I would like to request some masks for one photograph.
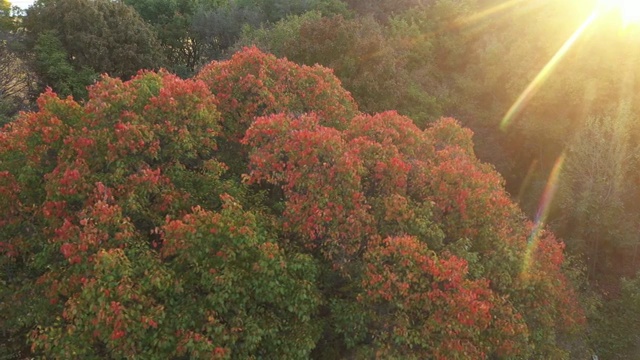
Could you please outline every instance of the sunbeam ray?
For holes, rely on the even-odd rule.
[[[545,82],[561,60],[585,31],[593,22],[597,18],[598,14],[597,12],[593,12],[569,38],[561,47],[550,60],[529,84],[510,108],[503,118],[500,125],[500,129],[504,131],[509,125],[515,117],[535,94]]]

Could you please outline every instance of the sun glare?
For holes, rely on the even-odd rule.
[[[636,0],[619,0],[619,10],[623,19],[624,23],[627,25],[640,23],[640,3]]]
[[[620,16],[625,27],[631,26],[640,25],[640,1],[636,0],[600,0],[600,4],[604,9],[611,10],[618,12]]]

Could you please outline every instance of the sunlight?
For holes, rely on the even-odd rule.
[[[640,25],[640,2],[637,0],[600,0],[600,5],[603,9],[607,10],[611,10],[615,11],[619,13],[623,23],[624,27],[628,27],[632,25]]]
[[[572,35],[555,54],[530,83],[506,113],[501,122],[500,127],[504,131],[514,118],[523,108],[531,98],[539,89],[542,84],[546,81],[560,61],[588,27],[597,17],[596,13],[592,13]]]
[[[502,3],[486,9],[467,17],[458,20],[457,22],[460,24],[467,24],[472,23],[490,16],[507,10],[513,8],[526,0],[509,0]]]
[[[539,89],[545,82],[562,59],[574,44],[593,23],[599,18],[606,14],[611,14],[620,19],[625,33],[628,34],[631,27],[636,28],[640,28],[640,0],[599,0],[591,14],[562,46],[529,84],[508,110],[501,121],[500,125],[500,129],[505,131],[513,120],[522,110]],[[587,2],[587,5],[593,6],[595,4]],[[512,4],[515,0],[506,3]]]

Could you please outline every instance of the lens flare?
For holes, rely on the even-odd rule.
[[[537,247],[540,234],[544,228],[546,219],[550,210],[550,206],[558,187],[560,174],[566,157],[564,152],[556,161],[550,174],[539,204],[534,225],[527,242],[527,247],[524,258],[521,276],[526,279],[530,270],[533,259],[533,255]]]
[[[500,125],[500,129],[504,132],[517,114],[519,114],[524,107],[545,82],[562,59],[584,32],[593,22],[597,17],[597,13],[593,12],[581,25],[562,46],[531,82],[514,103],[503,118]]]

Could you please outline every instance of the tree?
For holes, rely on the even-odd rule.
[[[316,11],[326,14],[347,14],[346,5],[339,0],[237,0],[227,2],[223,5],[215,7],[205,4],[201,5],[199,12],[195,14],[193,21],[193,29],[205,43],[208,49],[207,60],[218,59],[228,54],[229,49],[238,41],[244,28],[257,28],[261,26],[269,27],[288,16],[300,15],[310,11]]]
[[[30,90],[33,88],[34,76],[23,59],[14,51],[11,48],[10,43],[13,41],[8,33],[7,37],[0,39],[0,123],[4,124],[12,119],[19,111],[23,109],[24,103],[28,98]]]
[[[16,49],[22,39],[21,34],[17,34],[18,24],[18,18],[14,12],[15,10],[7,0],[0,0],[0,124],[4,125],[7,122],[11,121],[18,111],[24,109],[31,90],[33,89],[34,75],[30,70],[24,56]]]
[[[171,0],[146,0],[144,1],[125,1],[126,4],[134,8],[142,18],[153,27],[155,35],[158,39],[164,51],[167,61],[167,67],[183,77],[192,76],[197,66],[201,65],[204,48],[203,39],[194,31],[193,20],[194,15],[198,13],[199,6],[197,1],[183,0],[179,1]]]
[[[380,0],[367,1],[357,0],[345,0],[349,7],[358,13],[364,15],[373,15],[377,19],[383,21],[387,20],[394,15],[396,15],[410,9],[423,6],[433,2],[433,0],[402,0],[398,1]]]
[[[586,258],[591,278],[600,281],[604,284],[616,284],[615,278],[633,275],[638,269],[636,262],[638,241],[637,232],[637,208],[631,199],[635,198],[636,169],[638,161],[637,154],[635,117],[631,114],[627,106],[622,105],[615,116],[602,117],[589,119],[568,144],[566,161],[560,184],[557,206],[559,214],[557,224],[558,230],[567,235],[567,243]],[[596,222],[598,226],[590,226]]]
[[[371,113],[395,109],[411,117],[422,126],[442,115],[442,110],[432,95],[416,79],[425,79],[410,71],[415,70],[402,46],[408,41],[429,47],[428,42],[412,29],[401,29],[401,23],[395,23],[391,35],[381,24],[371,17],[347,19],[341,16],[324,17],[317,13],[308,13],[298,17],[293,16],[277,23],[274,27],[246,31],[237,46],[246,45],[255,45],[265,50],[303,64],[312,65],[317,63],[333,69],[336,75],[353,95],[363,111]],[[421,64],[428,69],[428,50],[425,58]],[[429,71],[421,69],[421,76]]]
[[[0,134],[0,218],[2,279],[0,317],[10,346],[27,336],[33,357],[77,357],[310,358],[344,357],[463,358],[521,357],[550,358],[568,354],[557,339],[579,329],[584,317],[563,271],[563,246],[548,231],[535,232],[506,194],[498,174],[477,160],[471,150],[471,134],[451,119],[442,119],[424,132],[395,111],[372,115],[359,114],[355,103],[328,69],[298,65],[249,48],[224,61],[209,64],[191,81],[165,73],[144,72],[127,81],[104,77],[89,89],[88,101],[82,103],[47,92],[38,99],[39,111],[23,114]]]
[[[24,25],[28,32],[33,46],[45,34],[50,34],[58,38],[69,62],[75,71],[80,72],[87,70],[100,74],[105,73],[118,77],[128,78],[134,75],[141,69],[155,69],[164,64],[158,41],[150,27],[141,19],[133,9],[123,3],[105,0],[92,1],[84,0],[40,0],[27,10]]]
[[[290,62],[261,52],[254,48],[248,48],[234,55],[233,61],[223,62],[214,62],[204,67],[197,76],[207,84],[218,99],[218,108],[222,115],[223,139],[219,140],[222,147],[229,149],[220,156],[229,156],[222,160],[231,167],[231,172],[240,175],[246,171],[247,161],[247,149],[240,146],[240,141],[249,127],[256,117],[285,112],[300,114],[314,111],[333,126],[342,127],[357,111],[357,105],[347,91],[340,86],[340,82],[329,69],[319,67],[295,66]]]
[[[49,357],[65,357],[71,354],[84,357],[176,356],[221,357],[267,354],[271,356],[302,357],[311,349],[317,333],[310,319],[317,306],[313,262],[307,255],[286,255],[274,239],[267,222],[256,214],[242,208],[232,194],[243,197],[242,185],[220,179],[227,166],[215,160],[219,117],[213,96],[201,81],[182,80],[165,73],[143,73],[125,83],[108,77],[89,89],[89,100],[82,106],[70,99],[60,100],[51,91],[40,96],[38,112],[26,114],[3,132],[3,188],[14,204],[3,203],[3,238],[3,269],[12,268],[12,277],[3,271],[2,301],[17,308],[1,321],[13,340],[31,331],[32,352]],[[281,344],[282,338],[298,339]],[[30,186],[30,192],[15,191]]]
[[[456,269],[465,280],[469,265],[469,277],[488,280],[483,291],[481,283],[459,283],[444,286],[445,296],[449,300],[458,292],[452,289],[459,285],[491,302],[493,322],[476,324],[488,335],[470,341],[472,348],[456,347],[464,332],[449,332],[452,348],[442,348],[442,358],[468,351],[477,352],[478,356],[514,354],[538,357],[568,356],[556,341],[556,337],[580,328],[584,317],[573,301],[573,291],[561,268],[563,247],[551,234],[531,235],[533,226],[525,222],[502,188],[500,179],[494,171],[483,165],[457,144],[470,144],[459,127],[449,119],[437,124],[432,131],[437,134],[461,133],[460,142],[442,143],[428,133],[422,134],[409,120],[393,113],[356,117],[342,136],[335,128],[325,126],[321,117],[275,115],[258,119],[247,132],[246,143],[256,149],[250,156],[249,182],[265,182],[282,188],[282,225],[289,239],[321,258],[342,275],[332,290],[331,320],[327,326],[334,337],[325,339],[322,348],[341,349],[349,354],[385,353],[389,355],[422,357],[438,353],[438,331],[417,336],[407,324],[395,322],[396,316],[409,318],[412,311],[428,316],[419,300],[422,287],[437,286],[427,280],[425,286],[414,283],[412,279],[424,276],[428,266],[437,266],[426,260],[415,268],[408,266],[417,262],[409,254],[433,249],[439,256],[458,264]],[[384,264],[390,264],[365,277],[379,263],[378,259],[367,261],[369,252],[379,246],[394,248],[391,244],[404,234],[417,237],[398,241],[411,243],[398,253],[410,258],[395,257]],[[368,301],[372,294],[369,285],[386,284],[380,301]],[[346,286],[352,278],[362,279],[362,287]],[[381,328],[396,335],[386,340],[377,332]],[[387,317],[375,321],[379,306]],[[400,349],[401,342],[414,351],[413,355]],[[399,291],[407,292],[396,299],[393,295]],[[459,319],[446,323],[454,328]],[[512,298],[513,302],[501,302],[504,297]],[[494,298],[490,290],[501,294]],[[348,329],[355,322],[356,330]]]
[[[214,59],[219,59],[226,55],[228,50],[238,39],[244,27],[256,27],[268,21],[264,9],[257,4],[252,5],[248,4],[244,5],[238,2],[231,2],[225,6],[213,7],[201,4],[198,10],[193,16],[191,24],[192,29],[203,44],[203,57],[207,62]]]
[[[63,47],[61,42],[55,34],[51,32],[45,32],[39,35],[33,50],[35,57],[35,68],[43,87],[45,85],[50,87],[61,96],[72,96],[79,100],[87,97],[86,86],[94,82],[99,77],[92,69],[86,68],[79,70],[74,68],[70,61],[67,53]]]
[[[633,278],[621,278],[621,289],[620,294],[617,298],[610,299],[601,306],[598,316],[593,319],[593,332],[591,339],[594,345],[594,349],[599,356],[615,359],[624,359],[633,358],[638,352],[638,338],[637,334],[622,329],[634,328],[640,325],[640,319],[638,316],[638,310],[640,307],[640,282],[637,273]]]
[[[0,31],[4,32],[12,30],[15,28],[15,20],[12,14],[12,10],[11,3],[7,0],[0,0]]]
[[[219,59],[230,55],[229,50],[235,44],[244,28],[266,26],[290,15],[301,14],[311,10],[320,11],[326,14],[347,13],[346,5],[339,0],[310,0],[306,1],[276,0],[228,0],[218,1],[196,0],[146,0],[140,1],[128,0],[124,2],[135,8],[142,18],[152,25],[167,57],[168,67],[184,76],[192,76],[198,68],[215,59]]]

